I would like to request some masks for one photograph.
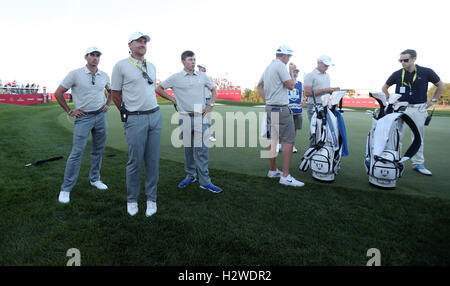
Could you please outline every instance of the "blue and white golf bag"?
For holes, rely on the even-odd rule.
[[[339,171],[342,156],[349,156],[347,142],[347,138],[344,120],[343,121],[342,110],[337,110],[336,107],[346,92],[344,91],[333,92],[331,100],[328,95],[322,96],[322,106],[315,105],[315,112],[312,117],[310,129],[312,146],[305,152],[300,165],[299,170],[306,172],[310,167],[312,172],[312,177],[318,180],[330,182],[334,180]]]
[[[396,180],[401,177],[404,169],[403,163],[416,154],[420,147],[421,143],[421,138],[417,126],[409,116],[403,112],[407,103],[395,103],[401,95],[396,94],[390,95],[388,104],[384,93],[375,92],[371,92],[370,96],[376,99],[380,106],[379,112],[375,111],[368,111],[368,114],[373,115],[372,124],[372,128],[367,137],[364,162],[366,171],[369,176],[369,182],[373,185],[383,188],[392,189],[396,187]],[[414,139],[411,145],[401,158],[401,134],[403,134],[404,122],[408,125],[413,133]]]

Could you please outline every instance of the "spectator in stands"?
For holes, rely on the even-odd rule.
[[[105,190],[108,188],[100,179],[100,171],[102,160],[102,156],[106,141],[107,129],[107,111],[109,110],[111,99],[109,76],[104,72],[98,69],[101,53],[99,49],[95,47],[89,47],[85,54],[86,66],[72,71],[66,76],[55,92],[55,97],[60,105],[68,115],[75,118],[72,150],[66,164],[63,183],[61,187],[58,200],[62,203],[70,203],[70,194],[77,181],[84,151],[89,135],[92,134],[91,160],[91,166],[89,174],[90,184],[100,190]],[[71,110],[64,97],[64,93],[71,88],[74,99],[75,110]],[[105,98],[104,91],[105,87],[108,91],[108,98]]]
[[[205,99],[206,97],[205,103],[206,105],[210,105],[211,99],[211,90],[210,92],[209,88],[205,87]],[[206,74],[206,65],[202,64],[198,64],[197,66],[200,72],[202,72]],[[216,142],[216,140],[212,134],[211,135],[208,139],[212,142]],[[209,120],[209,128],[211,125],[211,113],[209,113],[208,122]],[[212,81],[213,81],[211,77],[207,75],[208,78]]]

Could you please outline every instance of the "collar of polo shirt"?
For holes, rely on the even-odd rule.
[[[90,70],[86,67],[88,66],[84,66],[84,69],[85,73],[89,74],[90,72],[91,74]],[[97,70],[96,75],[100,75],[100,71],[97,67]]]
[[[189,73],[183,69],[184,75],[184,76],[189,75]],[[198,75],[198,71],[194,70],[193,75]]]

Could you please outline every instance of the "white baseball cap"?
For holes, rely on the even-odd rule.
[[[293,50],[287,46],[286,45],[282,45],[284,46],[280,46],[277,50],[276,53],[279,54],[284,54],[292,56],[293,54]]]
[[[202,64],[197,64],[198,67],[201,67],[206,69],[207,68],[206,65]]]
[[[102,54],[98,48],[93,46],[92,46],[90,47],[86,50],[85,56],[86,55],[87,55],[94,52],[97,52],[101,55]]]
[[[317,62],[321,62],[328,66],[332,65],[333,67],[334,65],[331,61],[331,57],[330,57],[326,55],[321,55],[317,60]]]
[[[138,38],[144,37],[148,43],[150,41],[150,37],[147,35],[142,34],[144,33],[139,32],[135,32],[133,33],[129,36],[128,43],[130,43],[135,40],[140,39]]]

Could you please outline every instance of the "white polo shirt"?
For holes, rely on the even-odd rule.
[[[147,61],[146,64],[147,73],[154,83],[150,85],[147,80],[143,76],[143,71],[141,70],[132,63],[128,57],[118,62],[113,68],[111,89],[117,91],[122,91],[122,100],[127,110],[131,112],[138,111],[145,111],[156,108],[158,106],[155,92],[156,78],[156,69],[154,65]],[[140,65],[142,69],[146,70],[139,61],[135,60],[136,63]]]
[[[321,89],[330,88],[330,79],[329,74],[325,73],[321,73],[317,68],[311,72],[304,76],[304,87],[309,86],[311,86],[313,91]],[[307,99],[307,103],[310,104],[314,104],[314,100],[312,96],[308,96]],[[315,96],[316,100],[316,102],[321,104],[322,103],[321,99],[322,95],[318,95],[320,96]]]
[[[276,58],[265,70],[258,84],[264,84],[264,89],[266,97],[265,101],[266,105],[288,105],[289,103],[288,90],[283,83],[292,79],[288,71],[286,66],[283,62]]]
[[[64,78],[60,85],[67,89],[71,89],[72,96],[75,107],[75,109],[80,109],[86,112],[96,111],[102,108],[106,101],[104,89],[110,89],[110,81],[109,77],[105,72],[98,70],[94,77],[93,75],[86,66],[72,71]]]
[[[165,89],[172,89],[177,102],[178,110],[181,112],[186,112],[190,113],[195,112],[202,112],[205,107],[205,103],[206,95],[205,88],[210,90],[214,88],[214,82],[203,72],[194,71],[192,75],[184,70],[180,72],[172,75],[160,84]],[[194,109],[194,105],[201,105],[201,110]]]

